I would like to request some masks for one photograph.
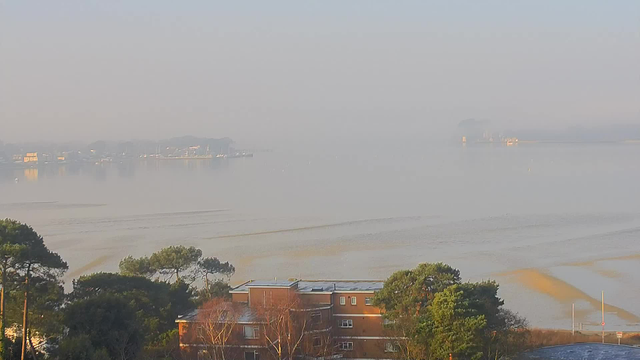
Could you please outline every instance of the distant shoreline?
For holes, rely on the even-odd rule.
[[[510,144],[507,146],[515,146],[521,144],[572,144],[570,145],[578,144],[582,144],[586,145],[591,144],[614,144],[625,145],[640,144],[640,139],[638,140],[612,140],[590,141],[572,141],[550,140],[520,140],[512,144]],[[507,143],[499,141],[477,141],[475,142],[467,142],[462,144],[483,144],[481,145],[492,144],[507,145]]]
[[[107,160],[85,161],[63,162],[33,163],[0,163],[0,169],[10,169],[14,170],[27,169],[33,169],[49,167],[71,166],[78,165],[98,165],[113,164],[135,162],[164,161],[216,161],[240,158],[251,158],[254,156],[245,156],[212,157],[152,157],[136,158]]]

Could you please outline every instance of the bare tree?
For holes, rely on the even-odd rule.
[[[258,316],[263,321],[262,330],[263,333],[261,337],[266,348],[275,360],[282,360],[292,358],[296,352],[301,352],[309,324],[309,315],[299,297],[294,293],[280,300],[258,308]]]
[[[388,354],[389,358],[402,359],[429,359],[430,357],[427,344],[417,343],[411,340],[415,335],[416,321],[418,320],[412,316],[400,316],[394,320],[390,320],[384,317],[384,333],[388,340],[380,344]],[[389,342],[393,347],[392,353],[386,348]]]
[[[332,339],[331,331],[310,331],[306,333],[301,350],[301,354],[306,358],[317,359],[325,358],[335,354],[335,346]]]
[[[525,350],[527,341],[530,334],[528,327],[528,323],[526,319],[507,309],[501,309],[498,315],[501,323],[500,328],[493,330],[488,338],[486,346],[486,358],[489,360],[512,357]]]
[[[208,302],[199,310],[197,322],[198,326],[197,331],[197,336],[202,343],[206,346],[206,357],[213,360],[225,360],[233,358],[237,349],[233,345],[239,344],[241,340],[241,330],[238,324],[240,319],[247,309],[243,304],[235,303],[219,298],[215,298]]]

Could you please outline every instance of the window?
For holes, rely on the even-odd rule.
[[[260,360],[259,353],[255,351],[245,351],[244,355],[244,359],[247,360]]]
[[[342,306],[346,305],[346,298],[344,297],[340,297],[340,305],[344,305]]]
[[[390,342],[387,342],[385,345],[385,352],[393,352],[391,353],[399,352],[400,350],[399,344]]]
[[[351,299],[351,305],[356,305],[357,303],[356,297],[354,296],[352,296]]]
[[[365,305],[368,306],[372,306],[373,304],[373,299],[374,298],[366,297],[364,301],[365,301]]]
[[[259,337],[259,327],[255,326],[246,326],[245,324],[244,329],[244,338],[247,339],[258,339]]]
[[[353,342],[343,342],[339,343],[339,349],[341,350],[348,351],[352,351],[353,349]]]
[[[322,345],[322,341],[321,337],[314,337],[313,340],[313,347],[321,347]]]
[[[322,321],[322,316],[321,312],[315,312],[310,315],[311,324],[312,324],[316,325],[321,323]]]
[[[353,328],[353,320],[351,319],[343,319],[342,321],[341,319],[340,327],[343,328]]]

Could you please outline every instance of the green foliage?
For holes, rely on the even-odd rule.
[[[214,298],[221,298],[230,299],[232,295],[228,292],[232,289],[226,282],[218,280],[214,282],[210,283],[198,291],[197,304],[203,304],[210,300]]]
[[[68,268],[67,264],[57,253],[50,251],[44,243],[43,238],[29,226],[13,220],[6,219],[0,221],[0,270],[2,274],[2,290],[4,294],[5,308],[1,321],[0,337],[4,338],[5,328],[7,324],[7,320],[19,314],[18,305],[8,306],[18,303],[18,299],[32,298],[34,293],[39,296],[35,299],[31,299],[30,306],[24,309],[31,321],[22,329],[30,334],[39,330],[45,335],[61,331],[55,314],[62,304],[62,293],[59,279]],[[6,355],[2,346],[0,357]],[[21,324],[21,321],[17,320],[13,324]],[[20,290],[24,295],[19,295]],[[0,344],[5,344],[1,340]]]
[[[0,281],[1,290],[4,295],[3,298],[6,304],[7,289],[13,286],[13,282],[9,283],[9,279],[15,272],[12,266],[16,261],[19,256],[25,252],[25,245],[19,244],[17,239],[18,227],[23,225],[11,220],[0,220],[0,272],[1,276]],[[9,343],[5,341],[5,328],[7,323],[6,316],[7,312],[5,310],[0,321],[0,359],[5,358],[5,349],[7,349]]]
[[[0,222],[0,255],[6,262],[6,266],[2,269],[4,277],[17,280],[19,278],[11,275],[19,274],[24,278],[29,278],[33,275],[40,276],[52,280],[56,280],[68,269],[68,265],[57,253],[50,251],[44,243],[43,238],[29,226],[12,220],[4,220]]]
[[[134,258],[132,256],[128,256],[120,261],[119,266],[120,273],[124,275],[138,276],[151,277],[157,273],[155,269],[151,267],[150,261],[148,257]]]
[[[1,325],[18,326],[22,323],[22,309],[26,292],[29,297],[28,317],[29,321],[28,333],[46,337],[49,354],[51,358],[100,360],[140,358],[143,351],[155,354],[152,358],[174,358],[179,355],[179,343],[175,320],[179,314],[187,313],[195,307],[195,300],[203,301],[211,297],[228,296],[229,286],[226,281],[236,270],[229,262],[222,263],[215,257],[201,259],[202,251],[193,247],[173,246],[158,251],[150,257],[134,258],[130,256],[120,261],[120,274],[102,273],[83,276],[73,282],[73,291],[65,297],[61,277],[68,266],[58,254],[49,250],[41,237],[31,227],[13,220],[0,220],[0,267],[5,303],[5,316]],[[0,341],[0,359],[21,358],[21,339]],[[188,283],[195,278],[198,273],[205,282],[204,288],[198,291]],[[173,283],[150,278],[158,273],[176,279]],[[32,358],[28,351],[25,358]]]
[[[106,349],[102,348],[94,352],[93,357],[92,356],[91,360],[111,360],[109,353]]]
[[[180,359],[180,351],[179,332],[177,328],[166,332],[160,335],[157,340],[145,348],[145,359]]]
[[[423,312],[432,301],[436,293],[442,291],[452,285],[460,283],[460,271],[442,263],[429,264],[431,263],[423,263],[414,269],[410,270],[399,271],[393,274],[385,281],[383,289],[377,293],[374,299],[374,304],[380,307],[390,319],[394,319],[404,316],[416,316]]]
[[[484,316],[474,309],[473,300],[465,297],[465,292],[457,285],[453,285],[435,295],[433,302],[429,308],[429,321],[426,326],[426,341],[431,342],[431,353],[437,359],[447,359],[451,353],[457,359],[468,359],[477,360],[483,357],[483,348],[482,333],[487,324]]]
[[[54,277],[32,276],[30,282],[29,328],[34,332],[41,336],[47,338],[59,336],[63,331],[61,310],[65,301],[64,287],[61,281]],[[25,287],[23,278],[14,279],[6,294],[6,302],[7,324],[22,324],[22,316],[23,312]]]
[[[68,265],[57,253],[50,251],[44,243],[43,238],[29,226],[22,224],[16,228],[15,237],[11,240],[16,242],[19,247],[20,251],[14,258],[13,267],[19,270],[35,272],[49,272],[53,271],[60,276],[63,271],[68,269]]]
[[[530,338],[530,332],[528,328],[528,322],[517,314],[507,309],[502,308],[498,314],[499,320],[503,325],[503,327],[490,333],[485,336],[485,349],[488,358],[510,359],[517,355],[526,349]]]
[[[91,343],[91,338],[87,335],[80,334],[76,336],[71,337],[67,337],[60,343],[59,350],[59,355],[60,359],[71,360],[83,360],[92,359],[94,356],[94,349]]]
[[[105,294],[109,294],[122,298],[134,307],[142,328],[150,341],[160,334],[169,330],[175,328],[175,320],[179,314],[190,310],[194,307],[191,299],[193,295],[189,286],[182,283],[171,284],[161,281],[155,281],[139,276],[129,276],[111,273],[98,273],[90,275],[82,276],[74,282],[74,291],[68,296],[71,302],[89,299]]]
[[[132,276],[115,273],[110,273],[102,272],[88,275],[84,275],[73,281],[73,291],[69,296],[71,300],[84,299],[105,293],[119,294],[124,295],[140,293],[144,293],[154,297],[161,297],[163,293],[167,293],[171,285],[161,281],[156,281],[140,276]]]
[[[487,281],[476,283],[461,283],[459,271],[445,264],[421,264],[414,269],[395,272],[385,283],[383,289],[375,295],[374,304],[382,308],[386,320],[391,320],[389,328],[406,339],[401,345],[403,359],[448,359],[450,352],[457,359],[465,359],[496,358],[513,355],[523,348],[522,330],[526,327],[526,322],[514,314],[503,309],[504,301],[497,296],[498,284],[493,281]]]
[[[77,335],[79,336],[65,337],[60,344],[58,351],[57,358],[61,360],[110,360],[112,359],[106,349],[102,348],[96,350],[91,343],[91,338],[87,335]],[[56,359],[56,356],[52,357]]]
[[[186,313],[194,308],[195,306],[193,299],[194,294],[192,289],[188,284],[183,281],[177,281],[172,283],[170,288],[169,295],[171,299],[172,303],[172,309],[173,313],[171,315],[173,322],[177,317],[177,315]]]
[[[460,285],[460,290],[464,292],[464,297],[469,300],[469,304],[475,311],[484,315],[487,322],[487,329],[491,331],[502,329],[505,325],[504,319],[500,316],[501,308],[504,304],[504,301],[497,296],[499,285],[494,281],[484,281],[477,283],[465,283]]]
[[[144,342],[144,335],[135,306],[121,297],[106,293],[91,298],[79,300],[68,305],[64,315],[64,323],[68,330],[68,337],[73,338],[81,336],[87,336],[90,344],[95,349],[104,348],[112,359],[135,359],[142,349]]]
[[[21,359],[21,349],[22,337],[18,336],[11,341],[11,339],[6,339],[7,345],[5,355],[5,359],[10,360],[17,360]],[[36,360],[44,358],[44,355],[40,352],[36,350],[36,355],[37,359],[33,358],[31,351],[27,351],[25,354],[25,360]]]
[[[229,278],[235,273],[235,267],[228,262],[222,263],[218,258],[214,257],[209,257],[198,261],[198,265],[199,271],[202,275],[204,279],[208,281],[208,275],[220,275],[224,277]]]
[[[180,273],[187,271],[192,270],[202,255],[202,251],[192,246],[190,247],[181,246],[172,246],[164,248],[150,256],[150,262],[151,268],[156,269],[160,274],[167,275],[171,277],[176,276],[176,280],[180,280]]]

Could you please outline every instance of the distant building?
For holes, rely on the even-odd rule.
[[[515,137],[510,137],[512,138],[503,138],[503,142],[508,146],[518,145],[519,139]]]
[[[32,152],[34,153],[28,153],[24,156],[23,161],[25,163],[37,163],[38,161],[38,153],[36,152]]]
[[[346,358],[353,359],[391,359],[397,356],[399,338],[391,336],[385,327],[380,309],[372,305],[375,292],[382,289],[383,281],[306,280],[294,281],[250,281],[231,290],[232,302],[219,305],[217,309],[204,307],[178,318],[180,348],[184,359],[203,359],[211,357],[213,352],[229,351],[225,357],[237,360],[275,360],[273,336],[275,317],[269,314],[272,309],[283,309],[300,324],[296,328],[301,331],[302,345],[292,354],[286,354],[289,359],[297,358],[310,360]],[[212,343],[210,339],[219,338],[221,333],[227,334],[225,343]],[[287,299],[298,298],[297,306],[283,306]],[[289,329],[287,334],[278,338],[285,339],[294,337]],[[211,336],[215,327],[217,336]],[[238,315],[232,316],[231,309]]]

